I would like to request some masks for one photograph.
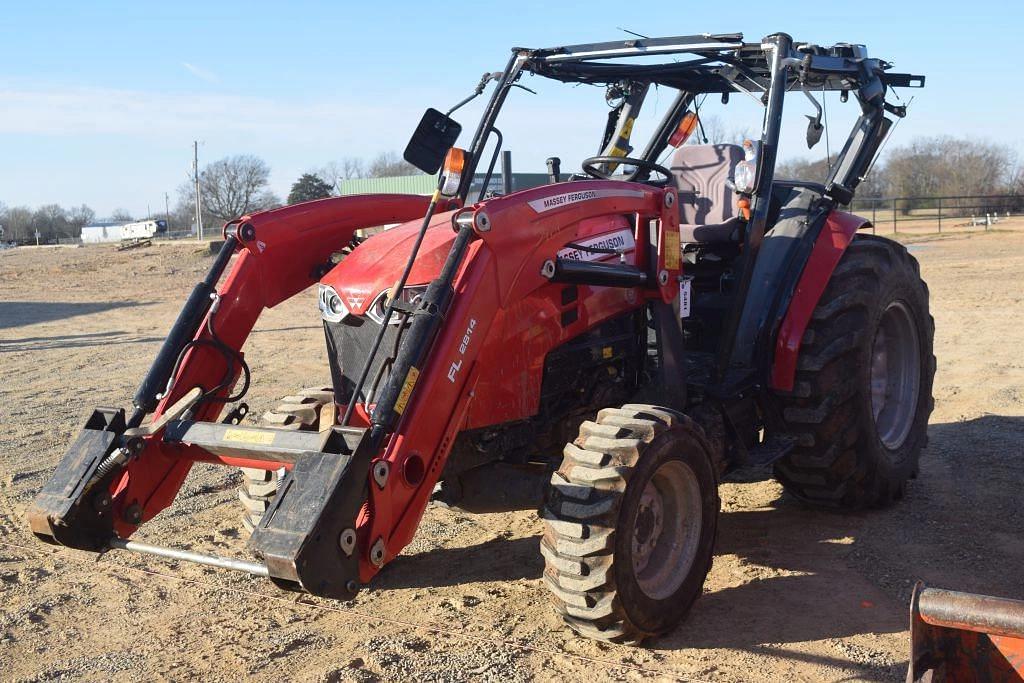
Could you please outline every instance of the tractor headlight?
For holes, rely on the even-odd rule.
[[[383,324],[389,293],[390,290],[385,290],[379,294],[365,312],[368,317],[378,324]],[[412,308],[417,304],[427,289],[427,285],[404,286],[400,297],[406,308]],[[393,314],[388,324],[395,325],[400,324],[400,317]]]
[[[325,321],[332,322],[340,322],[351,313],[337,292],[331,287],[326,285],[320,284],[318,294],[318,307],[322,317]]]
[[[759,143],[749,140],[744,140],[743,145],[745,158],[737,164],[734,170],[734,175],[733,180],[736,191],[742,194],[751,194],[756,187],[757,181],[757,171],[759,148]]]

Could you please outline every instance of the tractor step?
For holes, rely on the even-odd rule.
[[[796,444],[796,439],[790,436],[782,435],[774,435],[768,437],[764,442],[748,450],[737,463],[738,466],[746,467],[767,466],[789,454]]]

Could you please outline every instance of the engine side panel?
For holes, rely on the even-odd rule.
[[[553,350],[599,326],[610,318],[643,306],[643,300],[637,290],[579,285],[545,284],[520,299],[511,299],[505,307],[500,308],[482,349],[479,361],[481,372],[475,398],[468,413],[466,428],[471,429],[524,419],[536,415],[540,407],[545,360]],[[580,222],[576,242],[591,236],[633,232],[628,222],[623,216],[610,216]],[[628,253],[625,262],[635,264],[635,254]],[[558,249],[552,248],[549,256],[553,257]]]

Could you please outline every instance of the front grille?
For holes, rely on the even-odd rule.
[[[326,341],[333,384],[337,402],[348,403],[381,326],[369,318],[348,316],[344,322],[324,322]],[[358,401],[374,403],[374,393],[380,394],[388,379],[390,366],[389,359],[395,355],[395,346],[399,330],[407,326],[391,325],[387,329]],[[378,379],[382,366],[387,362],[384,371]]]

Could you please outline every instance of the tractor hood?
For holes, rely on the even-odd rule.
[[[363,315],[377,295],[393,286],[401,275],[423,221],[417,219],[371,236],[356,248],[321,279],[321,283],[333,287],[354,315]],[[451,222],[453,211],[435,214],[430,223],[407,282],[409,286],[426,284],[437,277],[443,266],[455,237]]]

